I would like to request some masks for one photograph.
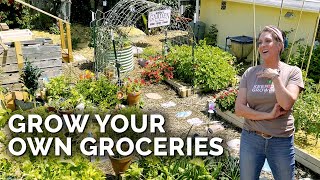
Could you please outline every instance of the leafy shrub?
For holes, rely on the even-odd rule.
[[[235,103],[238,92],[238,89],[230,88],[232,89],[222,91],[215,95],[214,97],[216,100],[215,102],[218,108],[222,111],[229,111],[234,112],[235,110]]]
[[[295,120],[295,126],[297,130],[302,130],[306,132],[306,134],[312,134],[316,136],[318,138],[320,138],[320,109],[318,104],[320,100],[320,94],[318,93],[304,93],[302,97],[297,100],[294,106],[294,110],[293,113]]]
[[[42,72],[42,70],[40,70],[40,68],[33,66],[30,61],[26,60],[25,63],[23,70],[22,68],[22,73],[20,76],[22,81],[24,85],[27,89],[31,97],[34,97],[35,95],[35,93],[39,86],[38,78],[41,76]]]
[[[123,175],[124,179],[141,179],[143,176],[143,179],[186,179],[210,180],[215,179],[239,179],[240,177],[239,159],[237,158],[228,157],[224,155],[216,158],[206,158],[206,159],[186,157],[162,157],[162,158],[151,156],[144,158],[139,159],[136,163],[133,163],[127,171]]]
[[[22,5],[18,3],[14,3],[14,1],[6,0],[1,0],[0,3],[0,10],[1,8],[0,15],[0,22],[5,23],[12,29],[15,28],[23,28],[32,29],[33,27],[33,23],[32,23],[39,15],[40,14],[33,11],[29,8]]]
[[[48,92],[48,96],[49,96],[54,99],[67,98],[70,94],[71,88],[69,84],[64,76],[57,76],[59,77],[51,78],[49,83],[45,85],[47,88]]]
[[[297,66],[302,68],[300,69],[305,69],[307,68],[308,60],[310,52],[310,46],[307,46],[306,52],[305,50],[305,46],[299,45],[297,50],[295,54],[291,55],[289,63]],[[319,82],[320,78],[320,65],[319,61],[320,57],[320,46],[318,45],[319,46],[315,46],[311,57],[308,73],[308,77],[312,79],[316,82]]]
[[[120,102],[117,98],[117,93],[119,89],[117,85],[112,83],[107,79],[105,77],[101,77],[97,80],[87,79],[80,80],[76,85],[76,89],[82,94],[85,99],[96,105],[98,105],[103,108],[106,108],[113,107]]]
[[[217,41],[218,29],[216,28],[216,24],[212,24],[209,29],[209,31],[206,35],[205,37],[208,45],[216,46],[217,45]]]
[[[53,23],[51,27],[49,27],[49,32],[52,34],[56,34],[56,35],[60,34],[60,30],[58,26],[54,24]]]
[[[163,60],[161,56],[157,56],[159,57],[150,58],[150,62],[145,66],[143,71],[141,74],[143,79],[144,78],[147,82],[152,83],[157,83],[162,81],[166,79],[172,79],[173,77],[173,69],[175,69],[168,64],[168,63]]]
[[[56,158],[40,157],[30,158],[26,156],[13,159],[3,158],[0,159],[0,179],[105,179],[103,172],[97,168],[85,158],[78,155],[74,155],[71,159],[62,160],[57,157]]]
[[[217,47],[214,47],[206,45],[205,41],[201,41],[199,45],[195,48],[194,53],[194,61],[192,55],[192,47],[184,45],[180,46],[176,46],[172,47],[167,59],[170,66],[174,67],[174,77],[179,79],[187,83],[191,83],[197,87],[203,88],[204,91],[215,91],[226,88],[235,82],[236,69],[232,65],[235,58],[230,53],[223,51]]]

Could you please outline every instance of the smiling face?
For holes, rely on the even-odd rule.
[[[260,34],[258,42],[258,50],[262,58],[266,61],[274,59],[278,59],[282,48],[281,43],[276,40],[275,39],[272,34],[273,33],[269,32],[265,31]]]

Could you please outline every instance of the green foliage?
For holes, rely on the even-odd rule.
[[[53,26],[49,27],[49,32],[52,34],[56,34],[56,35],[60,34],[60,31],[57,25],[53,24],[51,25]]]
[[[13,159],[7,158],[0,158],[0,179],[95,179],[99,180],[105,179],[103,172],[95,167],[93,163],[91,163],[85,158],[79,155],[75,155],[70,159],[65,159],[42,157],[29,158],[28,156],[25,156]]]
[[[232,89],[222,91],[215,95],[214,97],[216,100],[215,102],[218,108],[222,111],[229,111],[234,112],[235,110],[235,103],[238,91],[238,89],[236,89],[230,88]]]
[[[57,77],[51,78],[49,83],[45,85],[48,91],[47,93],[48,97],[54,99],[67,98],[70,94],[71,88],[69,84],[64,76],[59,76]]]
[[[10,117],[11,111],[10,109],[2,109],[0,106],[0,126],[1,128],[5,126]]]
[[[313,93],[304,93],[296,102],[294,106],[294,110],[293,113],[295,120],[295,124],[296,130],[302,130],[306,132],[306,134],[312,134],[316,137],[320,138],[320,109],[318,104],[320,100],[320,94],[316,92],[311,92]]]
[[[141,56],[142,58],[147,60],[148,59],[151,57],[154,57],[160,55],[160,51],[159,53],[155,48],[151,47],[148,47],[144,48],[142,53]]]
[[[14,3],[14,1],[5,0],[1,0],[0,3],[0,10],[1,8],[0,15],[0,22],[5,23],[12,29],[15,28],[22,28],[22,29],[26,28],[30,29],[34,27],[32,22],[39,16],[39,14],[22,5],[18,3]]]
[[[140,159],[135,163],[133,163],[127,171],[123,175],[123,179],[156,179],[160,180],[175,179],[188,179],[201,180],[224,179],[236,180],[240,178],[239,159],[235,158],[229,157],[224,156],[216,158],[206,158],[206,159],[186,157],[163,157],[161,158],[152,156],[148,156],[148,157]]]
[[[192,47],[184,45],[180,46],[176,46],[172,47],[169,54],[167,58],[168,62],[174,69],[174,77],[182,80],[187,83],[193,83],[194,86],[198,87],[203,88],[204,91],[216,91],[227,87],[231,85],[235,82],[236,69],[232,65],[235,58],[230,53],[223,51],[217,47],[209,46],[205,44],[205,41],[201,41],[199,45],[195,48],[194,53],[195,57],[193,61],[192,54]]]
[[[38,67],[34,67],[31,63],[31,62],[26,59],[24,67],[22,70],[22,74],[20,76],[23,83],[28,90],[28,92],[33,98],[35,95],[35,93],[39,86],[38,78],[41,76],[42,72]]]
[[[96,105],[100,105],[101,108],[108,108],[113,107],[120,102],[119,101],[116,95],[119,90],[119,87],[115,84],[111,83],[108,79],[104,77],[100,77],[98,80],[86,79],[81,80],[76,84],[76,88],[78,92],[82,94],[85,100],[87,100]]]
[[[209,29],[209,30],[208,34],[206,34],[205,38],[208,45],[216,46],[217,45],[217,41],[218,29],[216,28],[216,24],[212,24]]]
[[[305,47],[306,46],[298,45],[298,48],[295,54],[291,55],[290,59],[289,64],[295,65],[301,68],[301,69],[305,69],[307,68],[308,60],[310,53],[310,46],[307,46],[306,50]],[[315,46],[313,51],[312,54],[309,67],[308,73],[308,77],[312,79],[316,82],[319,82],[320,78],[320,65],[319,61],[320,57],[320,46]]]

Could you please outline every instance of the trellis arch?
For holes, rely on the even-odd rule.
[[[180,17],[178,10],[173,9],[170,7],[144,0],[121,0],[111,10],[104,13],[98,12],[94,15],[102,17],[99,19],[91,22],[91,27],[94,27],[95,61],[95,71],[98,72],[102,71],[110,62],[114,64],[113,45],[111,39],[111,31],[115,33],[115,38],[118,43],[117,52],[120,51],[118,55],[124,54],[127,52],[121,52],[122,49],[125,49],[125,45],[124,40],[132,28],[136,26],[137,21],[144,15],[147,16],[149,12],[158,10],[171,9],[170,25],[157,28],[163,36],[163,47],[167,47],[167,43],[176,44],[180,45],[185,44],[191,45],[193,43],[194,35],[193,30],[189,24],[187,18]],[[122,67],[120,72],[126,72],[131,70],[134,68],[133,61],[120,62]],[[179,33],[179,35],[174,38],[168,39],[170,33]],[[127,56],[131,58],[133,58],[132,54]]]

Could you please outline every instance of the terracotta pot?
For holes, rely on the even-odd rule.
[[[129,156],[120,158],[116,158],[112,156],[109,156],[112,164],[113,169],[116,175],[118,175],[123,173],[129,168],[129,164],[130,165],[133,158],[133,155],[131,155]]]
[[[141,91],[137,92],[131,93],[128,93],[127,97],[127,101],[129,106],[137,105],[139,103],[140,99],[140,97]]]
[[[47,108],[48,112],[56,112],[56,108],[54,107],[48,106]]]

